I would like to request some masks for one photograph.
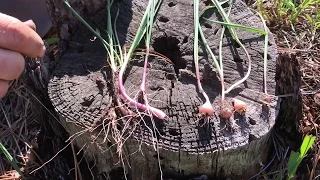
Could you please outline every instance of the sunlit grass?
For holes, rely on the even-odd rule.
[[[288,179],[292,179],[295,175],[298,167],[301,163],[303,159],[307,154],[307,153],[312,146],[316,138],[314,136],[306,135],[300,147],[300,150],[301,151],[297,152],[292,151],[289,158],[288,165]]]
[[[257,2],[258,8],[263,17],[270,23],[273,23],[279,25],[277,26],[286,25],[294,25],[299,22],[299,17],[302,21],[305,18],[307,18],[311,25],[314,33],[320,26],[320,17],[319,8],[320,0],[304,0],[300,1],[296,0],[283,0],[271,1],[271,6],[266,9],[262,0],[258,0]]]

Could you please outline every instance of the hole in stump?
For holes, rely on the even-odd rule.
[[[182,43],[184,44],[188,42],[188,36],[185,36]]]
[[[176,129],[169,129],[169,134],[173,136],[178,136],[179,134]]]
[[[257,139],[258,138],[254,135],[252,134],[249,134],[249,142],[251,142]]]
[[[176,79],[174,74],[170,73],[168,73],[167,75],[166,73],[166,78],[169,80],[175,80]]]
[[[212,25],[211,25],[208,23],[204,23],[204,26],[209,29],[212,29]]]
[[[187,65],[186,62],[182,57],[180,49],[179,44],[180,43],[178,39],[174,37],[168,36],[162,36],[157,38],[156,38],[152,46],[155,51],[162,54],[167,57],[173,62],[175,71],[178,75],[179,69],[185,69]]]
[[[171,2],[167,4],[169,5],[167,6],[172,7],[176,5],[176,3],[175,2]]]
[[[169,18],[168,18],[164,16],[160,16],[159,19],[159,21],[165,23],[169,21]]]
[[[238,57],[234,57],[234,61],[239,63],[243,62],[243,59],[242,59]]]
[[[209,0],[205,0],[204,2],[205,6],[209,6],[211,3],[211,1]]]
[[[240,45],[234,40],[232,40],[232,45],[237,48],[240,48]],[[241,41],[241,40],[240,39],[240,41]]]
[[[255,120],[250,117],[249,118],[249,123],[252,125],[256,125],[256,120]]]
[[[82,102],[80,104],[83,106],[88,107],[93,103],[94,99],[94,97],[93,99],[91,95],[90,97],[84,97]]]
[[[218,28],[214,30],[214,35],[216,35],[218,33],[219,29],[220,28]]]
[[[270,54],[268,52],[267,56],[267,60],[270,60],[271,58]]]
[[[163,160],[165,158],[163,156],[159,155],[159,160]],[[158,155],[156,154],[154,154],[153,157],[157,159],[158,159]]]

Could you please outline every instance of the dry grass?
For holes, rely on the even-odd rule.
[[[299,121],[301,135],[302,137],[308,134],[315,135],[317,138],[316,143],[311,154],[304,160],[297,172],[298,179],[312,179],[320,174],[320,168],[317,166],[320,153],[319,143],[320,144],[319,132],[320,118],[320,106],[316,103],[314,98],[315,94],[310,92],[315,92],[320,90],[320,33],[319,29],[314,32],[310,24],[302,14],[297,23],[293,25],[291,24],[284,18],[282,22],[276,21],[269,21],[268,27],[274,35],[279,52],[288,52],[296,54],[300,61],[302,76],[302,85],[301,90],[310,94],[302,93],[303,105],[303,119]],[[289,148],[285,147],[283,142],[277,141],[280,139],[275,137],[273,138],[274,144],[278,144],[279,153],[275,155],[279,164],[273,167],[266,173],[260,177],[264,179],[268,177],[276,177],[277,174],[281,173],[285,173],[284,171],[287,167],[288,158],[290,154]],[[271,15],[276,11],[274,4],[277,1],[265,1],[265,8]],[[306,10],[309,14],[316,13],[309,10]],[[252,5],[257,8],[256,4]]]
[[[40,119],[36,117],[40,117],[36,108],[31,100],[32,98],[30,94],[26,89],[26,85],[24,82],[24,77],[19,80],[20,81],[13,82],[9,92],[7,96],[0,101],[0,135],[2,144],[4,145],[12,156],[17,159],[21,167],[25,166],[30,160],[28,156],[30,153],[32,147],[36,146],[36,139],[39,133],[40,128],[39,123]],[[5,157],[1,157],[0,162],[0,175],[6,174],[6,171],[11,169],[11,165],[7,162]]]
[[[43,61],[37,62],[34,60],[26,59],[26,70],[19,80],[12,82],[8,94],[0,100],[0,141],[14,158],[24,175],[24,179],[54,179],[58,174],[62,178],[67,177],[69,169],[66,159],[58,154],[56,158],[46,166],[34,173],[30,174],[30,172],[39,167],[51,158],[65,146],[65,142],[63,139],[65,131],[61,127],[57,121],[53,110],[46,95],[46,89],[43,85],[46,80],[39,80],[39,66]],[[0,179],[6,179],[8,180],[19,179],[19,174],[15,171],[2,153],[0,153]],[[47,62],[48,67],[55,63],[54,60]],[[48,51],[56,50],[56,48],[50,47]]]

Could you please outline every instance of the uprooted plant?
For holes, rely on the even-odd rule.
[[[249,77],[251,70],[252,63],[250,55],[241,41],[238,37],[235,28],[240,28],[248,31],[265,35],[264,63],[264,91],[267,96],[266,76],[267,66],[267,47],[268,43],[267,41],[268,39],[266,27],[264,24],[265,31],[232,23],[229,17],[232,7],[232,3],[233,2],[229,1],[229,9],[227,13],[224,10],[221,5],[228,1],[223,2],[219,2],[216,0],[212,0],[213,5],[206,8],[206,10],[216,8],[223,19],[223,22],[216,21],[207,19],[203,17],[199,17],[210,23],[215,23],[223,25],[220,39],[219,48],[219,63],[209,46],[204,35],[200,25],[199,20],[196,21],[197,25],[196,26],[199,30],[201,38],[206,50],[209,54],[212,59],[212,62],[216,69],[220,78],[221,84],[221,90],[220,113],[220,117],[225,118],[223,119],[228,119],[232,116],[234,111],[239,113],[244,114],[248,106],[242,101],[234,98],[232,99],[233,109],[230,108],[230,104],[225,102],[225,95],[231,91],[245,81]],[[248,61],[248,69],[246,75],[240,80],[233,84],[226,90],[225,89],[223,66],[222,43],[224,36],[225,28],[227,27],[233,38],[237,43],[244,51],[247,57]],[[206,105],[207,101],[201,108],[202,108],[200,112],[211,112],[210,105]],[[195,41],[197,40],[195,37]],[[195,63],[197,62],[195,59]],[[198,66],[196,63],[196,67]]]
[[[152,120],[152,115],[156,116],[159,119],[164,119],[167,115],[162,111],[149,105],[145,90],[146,84],[147,68],[149,55],[157,56],[165,59],[162,54],[157,53],[151,54],[150,49],[152,26],[156,15],[161,5],[162,0],[150,0],[144,14],[139,27],[132,43],[128,51],[122,49],[117,35],[116,26],[116,22],[119,12],[119,8],[116,16],[113,24],[112,25],[111,12],[111,6],[115,1],[107,1],[107,36],[107,42],[102,36],[99,30],[95,30],[82,18],[79,15],[70,5],[67,0],[63,1],[76,17],[78,19],[101,41],[107,52],[108,58],[108,64],[110,65],[112,72],[112,78],[118,78],[117,85],[113,87],[117,93],[119,92],[128,104],[137,108],[136,113],[124,108],[115,92],[115,103],[124,116],[130,116],[135,114],[143,120],[142,114],[149,115]],[[140,42],[144,37],[146,48],[142,78],[142,82],[140,86],[139,93],[144,97],[144,104],[132,98],[127,94],[124,86],[123,77],[126,69]],[[109,122],[105,125],[103,120],[103,128],[105,132],[105,136],[104,141],[109,140],[107,136],[111,132],[113,139],[117,145],[117,153],[124,166],[122,155],[122,148],[124,143],[132,133],[133,130],[127,132],[129,128],[129,121],[131,120],[126,121],[121,130],[118,129],[118,121],[123,118],[117,119],[114,110],[110,110],[108,118]],[[155,143],[154,147],[159,155],[157,146],[156,148],[157,143]],[[153,131],[148,127],[153,137],[155,131]],[[160,163],[159,163],[160,171],[162,175]],[[139,112],[139,110],[144,112]],[[155,126],[153,122],[151,123]]]
[[[204,97],[206,101],[204,104],[199,107],[199,113],[204,114],[213,115],[214,113],[214,109],[210,102],[208,95],[205,92],[202,87],[200,80],[199,65],[198,48],[198,40],[199,28],[198,30],[199,22],[199,4],[198,0],[194,0],[194,59],[196,74],[198,88],[200,92]]]
[[[160,119],[164,119],[166,115],[164,112],[159,109],[152,107],[146,103],[147,104],[142,104],[133,99],[128,96],[125,90],[123,83],[123,77],[124,71],[125,71],[129,61],[139,43],[146,33],[146,41],[147,49],[144,67],[143,74],[143,79],[140,90],[144,93],[145,87],[145,81],[147,68],[147,64],[150,44],[151,36],[151,31],[154,18],[161,4],[161,1],[150,0],[145,13],[138,29],[136,35],[130,48],[128,52],[124,57],[124,63],[123,63],[119,72],[119,79],[118,86],[119,84],[119,89],[124,98],[129,102],[129,104],[134,106],[141,110],[145,111],[149,111],[154,115]]]

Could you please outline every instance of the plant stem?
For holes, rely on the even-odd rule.
[[[123,83],[123,78],[124,70],[125,69],[121,68],[119,74],[118,82],[119,86],[119,90],[122,95],[128,101],[130,105],[137,107],[137,108],[145,111],[149,111],[153,114],[160,119],[164,119],[166,115],[164,112],[156,108],[144,105],[135,101],[135,100],[129,97],[125,91],[125,89]]]
[[[219,45],[219,60],[221,72],[220,76],[221,86],[221,101],[222,105],[223,105],[225,98],[225,94],[226,94],[225,90],[224,79],[223,69],[222,50],[222,46],[224,35],[224,33],[226,28],[224,25],[221,32],[221,35]],[[230,15],[232,7],[232,3],[230,3],[231,0],[229,2],[230,6],[229,7],[228,14],[226,14],[226,18],[227,17]]]
[[[64,0],[64,4],[69,8],[74,16],[88,28],[102,43],[106,49],[108,54],[109,54],[110,57],[110,52],[108,48],[107,47],[111,46],[104,40],[100,34],[101,33],[99,33],[95,30],[80,16],[71,6],[68,2],[67,0]]]
[[[162,0],[158,0],[155,4],[155,0],[149,0],[149,2],[141,22],[136,35],[132,44],[130,47],[128,54],[124,54],[124,60],[119,72],[119,76],[118,81],[119,90],[123,97],[128,101],[130,105],[137,107],[137,108],[145,111],[149,111],[154,115],[160,119],[164,119],[166,115],[164,112],[159,109],[146,105],[139,103],[133,99],[129,97],[125,91],[125,88],[123,84],[123,75],[125,71],[127,65],[133,53],[141,40],[146,33],[149,33],[149,36],[147,35],[146,39],[150,39],[153,21],[156,13],[160,7]],[[143,80],[144,79],[140,88],[140,89],[144,90],[145,79],[146,75],[146,70],[147,58],[146,56],[143,77],[144,75]],[[148,57],[148,52],[147,55]]]
[[[245,52],[246,55],[248,59],[248,70],[245,76],[240,80],[229,87],[230,88],[225,91],[225,94],[229,93],[232,89],[244,82],[249,76],[251,71],[251,58],[245,47],[241,42],[237,36],[237,35],[234,28],[232,27],[227,26],[231,34],[234,39],[240,46]],[[227,23],[232,24],[232,23],[225,12],[220,4],[217,0],[212,0],[212,1],[217,8],[219,12],[223,18],[223,20]],[[232,4],[233,3],[230,3],[230,7]]]
[[[155,4],[154,0],[151,0],[151,5],[150,10],[148,14],[148,17],[146,29],[146,41],[145,39],[146,45],[146,54],[145,59],[143,72],[142,81],[140,88],[141,91],[144,92],[145,92],[145,85],[147,73],[147,67],[149,55],[150,49],[150,45],[152,29],[153,20],[155,15],[154,11],[155,9]]]
[[[197,79],[197,83],[199,91],[204,97],[206,101],[203,105],[199,107],[199,113],[205,113],[211,115],[213,115],[214,111],[209,99],[209,98],[203,89],[200,80],[199,66],[198,47],[198,42],[199,36],[198,38],[199,32],[199,9],[199,4],[198,0],[194,0],[194,59],[196,74]]]
[[[207,42],[205,37],[204,36],[203,32],[200,25],[199,26],[199,33],[202,39],[204,45],[207,51],[211,56],[213,60],[213,63],[216,68],[218,72],[219,76],[221,76],[222,70],[221,72],[221,68],[215,56],[211,50]]]
[[[113,40],[113,31],[112,26],[113,28],[111,21],[111,12],[110,14],[111,7],[110,0],[107,0],[107,10],[108,8],[107,14],[108,18],[107,16],[107,29],[109,42],[110,54],[109,59],[110,57],[111,68],[115,70],[117,69],[117,68],[114,61],[115,61],[114,56],[114,50],[113,45],[114,47]]]
[[[267,65],[268,57],[267,59],[268,47],[268,30],[267,26],[263,17],[259,12],[255,11],[261,19],[264,27],[265,32],[266,32],[265,36],[264,49],[264,71],[263,80],[264,84],[263,89],[264,87],[264,92],[267,96],[268,95],[267,90]]]

